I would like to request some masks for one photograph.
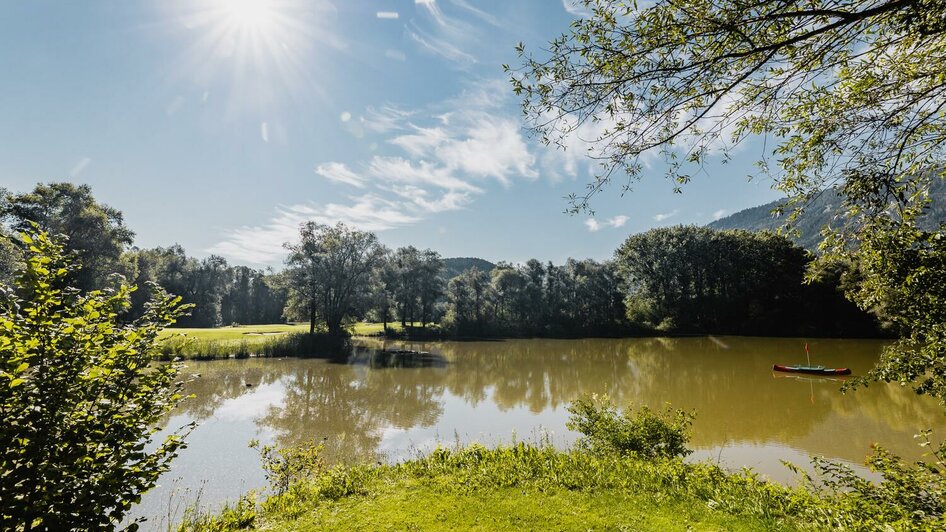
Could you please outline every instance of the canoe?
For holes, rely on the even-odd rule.
[[[772,370],[789,373],[799,373],[819,375],[847,375],[851,374],[851,370],[848,368],[828,368],[821,366],[808,366],[800,365],[788,366],[775,364]]]

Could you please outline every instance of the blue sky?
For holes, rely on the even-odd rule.
[[[594,201],[595,216],[563,214],[568,193],[581,191],[594,170],[578,141],[566,153],[541,145],[526,132],[501,64],[516,63],[515,44],[522,40],[533,51],[566,30],[578,11],[560,0],[198,0],[86,1],[6,0],[0,6],[0,186],[24,192],[40,181],[67,180],[91,185],[97,198],[123,211],[140,247],[179,243],[196,256],[218,253],[236,263],[279,266],[284,256],[281,246],[304,220],[341,221],[376,232],[386,245],[430,247],[447,256],[471,256],[519,262],[533,257],[560,262],[569,257],[606,259],[628,234],[663,225],[710,222],[717,217],[778,198],[766,180],[747,181],[759,144],[743,145],[728,164],[712,163],[681,194],[674,194],[658,161],[645,170],[645,179],[623,198],[617,185]]]

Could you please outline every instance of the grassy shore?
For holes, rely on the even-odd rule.
[[[908,465],[878,449],[871,463],[884,474],[879,485],[862,479],[842,465],[822,461],[817,483],[811,477],[794,488],[763,481],[750,471],[728,472],[713,463],[685,463],[692,414],[669,408],[661,414],[645,407],[620,413],[609,401],[587,396],[570,404],[567,427],[584,435],[571,450],[559,450],[548,445],[518,444],[489,449],[478,444],[455,450],[439,448],[428,455],[398,464],[341,465],[329,468],[320,456],[321,447],[315,443],[282,449],[270,446],[259,449],[272,492],[259,502],[252,493],[216,514],[187,513],[180,530],[198,532],[233,530],[513,530],[901,530],[946,530],[946,512],[941,471],[928,465]]]
[[[567,451],[522,444],[494,449],[474,446],[458,451],[439,450],[426,457],[395,465],[340,467],[321,472],[311,480],[293,484],[285,492],[268,497],[258,506],[250,497],[218,514],[193,517],[180,529],[194,531],[252,529],[279,530],[667,530],[798,530],[812,527],[797,513],[812,508],[814,500],[805,493],[765,483],[744,475],[731,475],[710,464],[687,465],[678,459],[647,460],[610,453]]]
[[[163,359],[177,358],[206,359],[257,356],[311,356],[336,347],[337,342],[323,335],[311,337],[307,334],[309,330],[308,324],[268,324],[262,325],[231,326],[215,328],[170,328],[161,332],[159,349]],[[383,333],[383,323],[357,322],[349,329],[354,336],[375,336]],[[388,324],[389,330],[397,331],[401,330],[400,324]]]

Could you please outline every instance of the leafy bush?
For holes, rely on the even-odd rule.
[[[825,524],[852,529],[880,528],[882,524],[895,529],[922,530],[946,529],[946,441],[931,453],[932,461],[920,461],[910,464],[878,445],[866,463],[871,470],[881,474],[881,482],[873,482],[857,474],[849,466],[818,458],[812,460],[817,474],[816,478],[803,473],[804,483],[809,490],[827,500]],[[923,432],[919,437],[924,447],[930,446],[930,432]],[[796,466],[788,466],[798,473]]]
[[[43,233],[21,237],[26,251],[23,264],[15,277],[15,288],[0,286],[0,492],[0,529],[89,530],[112,529],[166,469],[183,444],[183,431],[179,431],[153,447],[151,439],[164,415],[181,400],[181,383],[178,379],[180,364],[151,364],[158,331],[174,322],[188,307],[156,287],[144,315],[129,325],[120,324],[119,313],[126,306],[132,289],[123,283],[113,290],[85,292],[63,286],[77,268],[65,258],[63,246]]]
[[[619,414],[609,399],[587,396],[578,399],[570,404],[568,408],[571,416],[566,424],[567,428],[580,432],[585,436],[579,444],[594,451],[611,451],[627,454],[632,453],[644,458],[663,457],[682,457],[693,452],[685,447],[689,439],[689,431],[694,415],[681,410],[675,410],[669,407],[662,413],[655,412],[645,406],[635,411]]]
[[[288,491],[292,484],[304,480],[314,478],[323,472],[325,468],[325,462],[321,455],[324,445],[308,442],[295,446],[279,448],[273,445],[261,445],[257,439],[250,442],[250,447],[259,450],[262,465],[266,478],[275,494],[279,495]]]

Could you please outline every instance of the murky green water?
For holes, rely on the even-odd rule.
[[[731,468],[749,466],[777,481],[792,481],[780,459],[806,464],[810,455],[820,455],[856,464],[862,463],[872,443],[879,443],[907,457],[918,458],[921,453],[912,436],[923,428],[943,429],[946,423],[941,406],[898,386],[880,385],[843,395],[838,390],[841,380],[773,374],[771,364],[805,362],[803,339],[720,337],[716,338],[644,339],[525,340],[412,344],[408,347],[442,355],[443,360],[418,367],[389,367],[369,363],[366,348],[382,347],[380,342],[362,341],[359,355],[345,362],[291,359],[256,359],[188,363],[188,371],[202,375],[189,389],[197,396],[178,410],[169,422],[173,428],[195,418],[200,424],[170,472],[162,478],[161,487],[148,494],[135,511],[150,518],[148,528],[159,528],[199,495],[202,505],[213,505],[265,484],[255,451],[246,447],[250,438],[287,445],[307,439],[324,439],[330,460],[398,460],[437,445],[476,441],[490,444],[545,437],[557,445],[569,445],[577,436],[565,429],[567,403],[582,393],[607,394],[620,404],[635,403],[659,407],[666,402],[697,412],[692,445],[697,451],[693,458],[719,460]],[[864,340],[813,340],[812,362],[834,367],[849,367],[860,375],[874,364],[883,343]]]

